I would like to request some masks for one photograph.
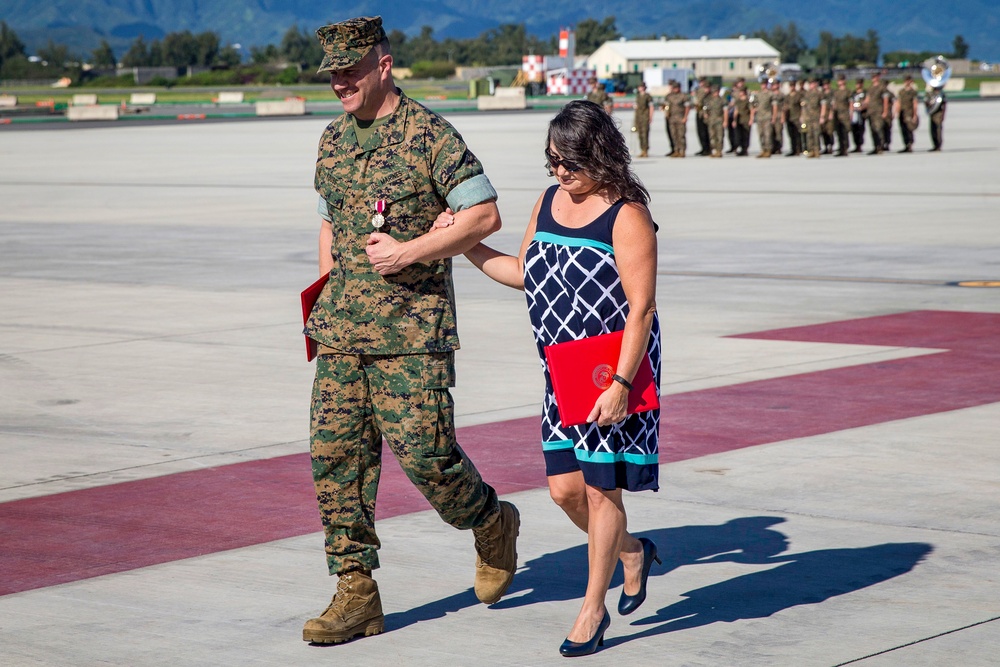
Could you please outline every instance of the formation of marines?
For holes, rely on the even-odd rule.
[[[913,152],[914,133],[919,124],[919,93],[911,76],[907,75],[901,88],[895,94],[876,72],[867,88],[865,79],[856,79],[852,89],[843,73],[834,81],[814,79],[788,82],[783,92],[781,83],[774,79],[761,82],[759,90],[749,91],[745,78],[739,78],[726,92],[703,77],[691,93],[682,93],[680,81],[671,81],[661,104],[670,148],[667,157],[682,158],[688,155],[687,130],[689,116],[695,115],[699,151],[691,154],[720,158],[726,153],[744,156],[749,154],[752,127],[756,124],[760,149],[758,159],[782,154],[785,133],[788,139],[788,156],[819,157],[824,154],[840,156],[864,152],[866,128],[870,134],[871,147],[867,154],[877,155],[890,150],[893,122],[897,120],[903,145],[899,153]],[[650,125],[655,104],[643,84],[639,84],[632,130],[638,134],[641,157],[648,157]],[[941,150],[945,102],[943,91],[936,87],[925,94],[926,111],[931,124],[932,151]],[[606,95],[595,102],[607,104]],[[726,138],[730,147],[724,151]]]

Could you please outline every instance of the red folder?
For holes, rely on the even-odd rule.
[[[305,326],[316,302],[324,287],[329,278],[329,272],[328,272],[300,293],[303,319],[303,325]],[[305,340],[307,356],[307,361],[311,361],[317,356],[317,342],[306,335]]]
[[[548,346],[544,348],[561,423],[565,426],[573,426],[585,423],[594,406],[597,399],[613,382],[612,378],[619,360],[623,335],[623,330],[610,333]],[[632,414],[660,408],[657,389],[648,352],[643,358],[631,383],[633,387],[628,396],[628,413]]]

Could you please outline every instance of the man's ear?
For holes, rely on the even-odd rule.
[[[392,54],[386,54],[379,59],[380,76],[384,76],[390,73],[393,62]]]

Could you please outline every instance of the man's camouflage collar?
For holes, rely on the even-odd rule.
[[[359,62],[377,44],[386,38],[381,17],[360,17],[321,27],[315,32],[325,54],[317,73],[347,68]]]

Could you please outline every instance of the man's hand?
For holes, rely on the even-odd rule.
[[[381,276],[396,274],[408,265],[402,258],[402,244],[389,235],[384,233],[374,232],[368,238],[366,252],[373,267]]]

